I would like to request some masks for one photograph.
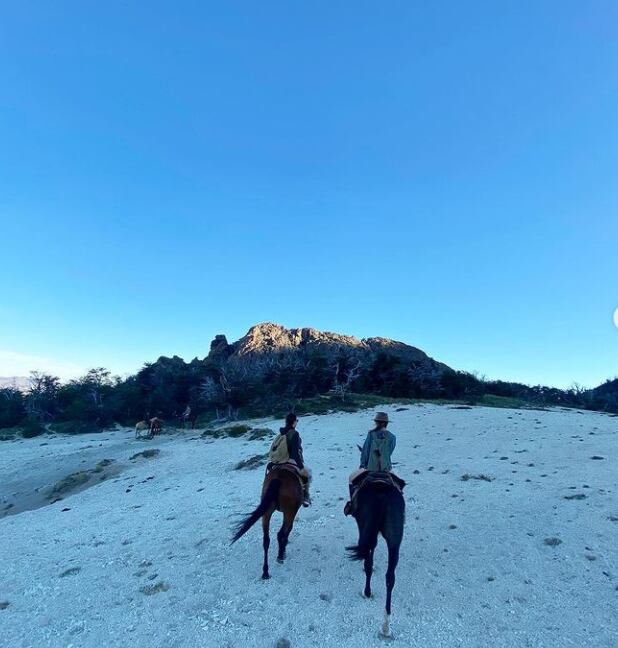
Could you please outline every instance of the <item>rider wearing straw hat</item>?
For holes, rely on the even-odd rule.
[[[396,438],[394,434],[386,429],[389,423],[389,418],[387,412],[377,412],[374,418],[375,428],[369,431],[361,452],[361,457],[359,469],[353,472],[349,477],[350,489],[350,501],[346,505],[344,511],[347,516],[351,510],[351,502],[354,491],[354,484],[360,476],[367,472],[390,472],[392,468],[391,456],[396,446]]]

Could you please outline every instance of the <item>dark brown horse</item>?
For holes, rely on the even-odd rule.
[[[263,484],[261,501],[255,510],[244,518],[239,524],[232,539],[232,543],[236,542],[242,536],[262,517],[264,558],[262,574],[263,579],[270,578],[268,559],[268,552],[270,544],[269,530],[271,517],[275,511],[281,511],[283,515],[283,523],[277,535],[278,543],[278,553],[277,562],[282,563],[286,556],[286,548],[296,515],[303,502],[303,488],[301,480],[294,467],[276,466],[267,473]]]
[[[352,560],[364,561],[365,583],[363,594],[365,598],[371,597],[371,578],[373,570],[373,558],[379,535],[382,535],[386,542],[388,551],[388,564],[385,578],[386,582],[386,597],[385,616],[380,635],[384,638],[392,638],[390,626],[392,593],[395,583],[395,572],[399,558],[399,551],[403,536],[405,517],[405,502],[401,490],[387,480],[374,481],[368,478],[367,483],[358,493],[356,507],[354,514],[359,530],[359,540],[357,545],[346,547]]]

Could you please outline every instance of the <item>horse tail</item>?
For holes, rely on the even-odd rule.
[[[371,551],[376,546],[379,532],[379,520],[371,516],[362,527],[359,534],[359,540],[357,545],[350,546],[346,547],[350,560],[357,561],[365,560],[369,555]]]
[[[237,527],[231,542],[232,545],[249,530],[268,510],[277,501],[281,484],[281,479],[273,479],[268,485],[266,491],[262,497],[260,503],[255,510],[246,517]]]

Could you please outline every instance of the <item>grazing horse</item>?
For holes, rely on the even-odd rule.
[[[149,432],[149,436],[152,438],[157,434],[161,433],[163,420],[157,417],[150,418]]]
[[[388,550],[388,565],[386,573],[386,596],[385,617],[380,634],[384,638],[392,638],[390,626],[392,592],[395,584],[395,571],[399,558],[399,550],[403,535],[405,515],[405,504],[402,492],[397,487],[385,480],[374,481],[370,478],[357,494],[356,508],[354,514],[359,529],[359,540],[357,545],[346,548],[352,560],[363,560],[366,579],[363,594],[366,598],[371,597],[371,577],[373,569],[373,557],[379,534],[384,537]]]
[[[264,480],[261,500],[257,508],[243,519],[239,524],[232,539],[232,544],[245,534],[258,520],[262,517],[264,559],[263,563],[262,578],[266,579],[270,578],[268,559],[268,552],[270,544],[269,528],[272,515],[277,510],[283,512],[283,523],[277,535],[278,543],[278,554],[277,561],[282,564],[286,556],[286,548],[296,515],[303,502],[303,486],[295,466],[275,465],[267,474]]]
[[[138,439],[142,438],[141,433],[142,431],[147,430],[149,435],[150,433],[150,426],[149,422],[148,422],[144,420],[138,422],[135,426],[135,438]]]

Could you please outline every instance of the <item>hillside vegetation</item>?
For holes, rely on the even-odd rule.
[[[197,423],[270,415],[281,415],[291,410],[301,413],[319,413],[334,410],[352,411],[381,403],[426,400],[505,407],[529,407],[564,406],[618,412],[618,380],[609,381],[595,390],[585,390],[576,387],[567,390],[500,381],[486,381],[468,372],[456,371],[412,346],[382,338],[359,339],[310,329],[287,329],[275,324],[262,324],[252,328],[244,337],[230,345],[222,334],[214,339],[207,357],[186,362],[178,357],[160,357],[155,363],[148,363],[136,374],[125,379],[114,377],[104,368],[93,369],[84,376],[64,384],[55,376],[33,372],[27,392],[13,387],[0,387],[0,439],[16,435],[35,436],[46,429],[66,433],[79,433],[96,426],[103,429],[117,423],[133,425],[137,421],[157,415],[173,425],[188,405]]]

